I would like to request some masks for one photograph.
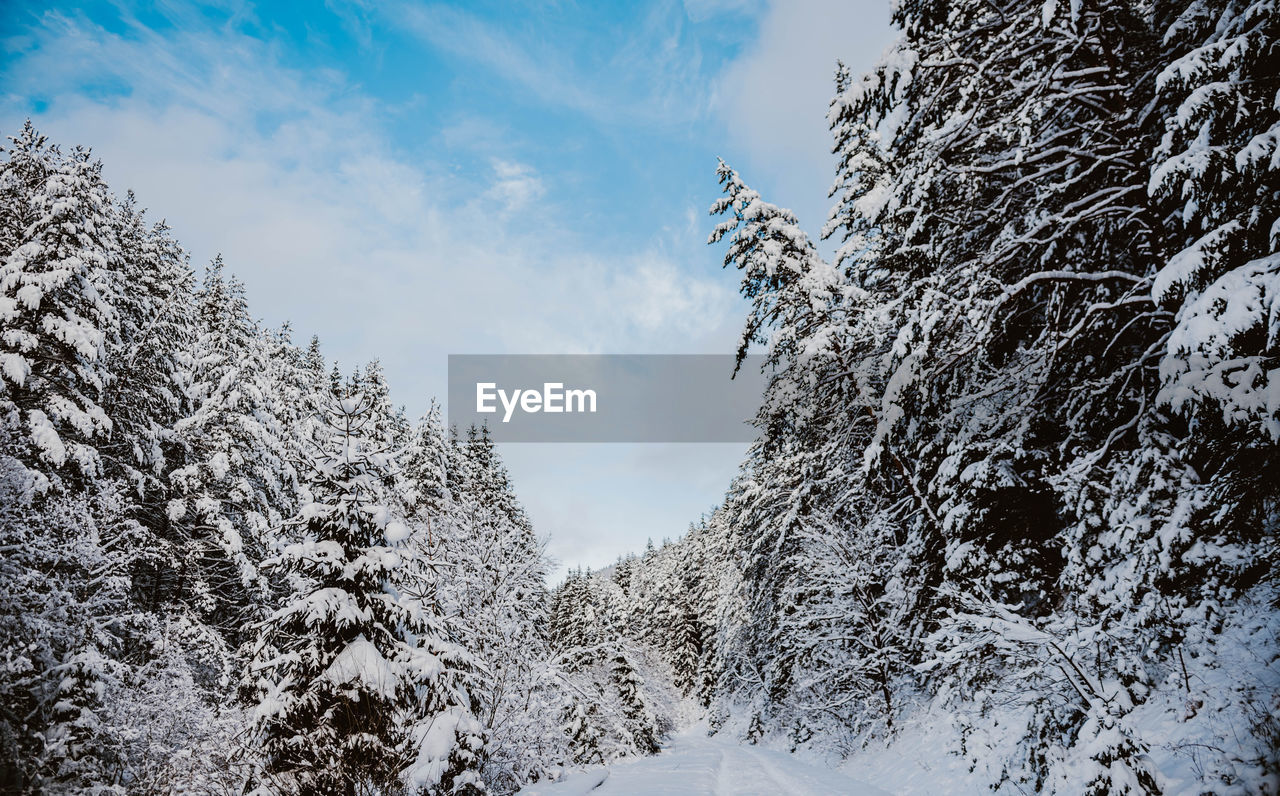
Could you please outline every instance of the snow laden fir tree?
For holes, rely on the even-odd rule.
[[[277,556],[264,562],[264,568],[279,569],[288,588],[284,605],[261,624],[250,669],[261,695],[252,715],[265,759],[261,777],[279,791],[325,794],[395,791],[403,778],[409,788],[434,793],[483,793],[477,764],[484,747],[483,728],[474,716],[475,703],[469,692],[475,661],[449,638],[439,611],[410,598],[402,590],[411,573],[407,526],[395,519],[389,503],[394,485],[390,456],[375,445],[373,401],[359,394],[332,399],[322,408],[328,425],[321,430],[322,448],[311,461],[301,514],[283,527],[287,538]]]

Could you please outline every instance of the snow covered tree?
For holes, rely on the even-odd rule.
[[[823,711],[836,709],[842,727],[886,729],[874,706],[909,703],[914,692],[966,695],[969,705],[988,704],[992,693],[1031,679],[1071,704],[1069,685],[1053,676],[1053,664],[1004,649],[969,648],[962,665],[920,672],[932,638],[956,631],[955,608],[967,599],[993,600],[1045,632],[1063,635],[1087,625],[1111,708],[1038,709],[1003,775],[1045,785],[1054,766],[1054,739],[1067,737],[1106,770],[1129,766],[1138,790],[1155,788],[1140,770],[1145,741],[1127,724],[1203,623],[1222,628],[1241,599],[1274,571],[1277,493],[1261,474],[1274,468],[1276,408],[1268,379],[1276,354],[1269,323],[1275,247],[1275,13],[1270,3],[1019,2],[998,7],[969,0],[912,0],[893,10],[903,36],[872,73],[859,78],[840,65],[829,116],[838,164],[825,236],[837,241],[835,268],[826,267],[791,215],[764,202],[721,163],[726,194],[712,210],[734,214],[711,237],[729,240],[725,263],[744,271],[743,293],[752,302],[740,351],[762,343],[771,369],[756,442],[719,515],[730,530],[711,653],[717,680],[711,709],[716,722],[728,713],[752,736],[811,726],[831,735]],[[679,619],[659,599],[641,598],[660,609],[641,624],[670,633]]]
[[[659,751],[658,740],[659,733],[655,719],[645,702],[643,689],[644,683],[624,650],[620,646],[614,650],[609,662],[612,677],[622,703],[625,720],[630,739],[640,754],[655,754]]]
[[[260,669],[247,679],[259,711],[252,717],[270,751],[255,777],[263,785],[308,792],[377,786],[389,791],[466,793],[492,786],[505,792],[556,774],[569,753],[562,725],[569,689],[547,646],[546,558],[487,435],[479,431],[471,447],[450,442],[436,417],[412,435],[375,360],[349,380],[329,376],[316,339],[305,352],[292,343],[290,327],[264,331],[249,313],[243,287],[215,260],[198,290],[184,254],[163,224],[149,224],[131,196],[115,202],[86,151],[63,154],[27,125],[0,163],[0,621],[0,788],[46,792],[240,790],[256,752],[239,741],[249,717],[231,698],[231,677],[255,652]],[[326,394],[356,402],[364,441],[312,419]],[[373,649],[398,677],[385,691],[347,666]],[[305,510],[294,466],[319,446],[330,452],[315,459]],[[300,732],[307,720],[322,741],[313,752],[288,745]],[[409,446],[405,477],[387,470],[387,451]],[[353,589],[354,623],[325,589]],[[319,759],[343,764],[330,776],[310,767]],[[258,628],[262,645],[241,645]],[[390,519],[405,509],[406,531]],[[320,648],[324,661],[301,656]]]
[[[605,762],[600,746],[603,733],[594,722],[595,705],[591,704],[585,707],[582,701],[575,700],[566,712],[565,731],[573,762],[582,765],[601,764]]]
[[[248,314],[243,287],[236,279],[226,277],[220,257],[210,265],[198,298],[199,334],[193,355],[192,412],[176,424],[177,440],[182,444],[182,463],[169,474],[173,492],[167,509],[178,560],[169,577],[179,598],[225,630],[228,638],[236,638],[247,622],[259,619],[271,588],[258,566],[268,553],[268,530],[294,509],[298,479],[290,461],[289,431],[281,420],[283,396],[273,394],[270,346]]]
[[[244,730],[247,723],[246,712],[227,686],[238,662],[223,638],[214,630],[188,615],[149,614],[139,617],[137,639],[118,678],[105,690],[102,723],[110,729],[97,740],[99,747],[109,752],[116,773],[132,793],[164,793],[178,786],[201,792],[234,792],[243,787],[249,768],[246,764]]]
[[[162,225],[147,226],[131,197],[115,202],[86,150],[64,155],[27,124],[0,170],[0,235],[11,313],[4,317],[1,347],[9,346],[0,392],[5,418],[0,424],[0,533],[5,562],[0,580],[0,634],[8,654],[3,665],[6,713],[0,718],[0,780],[5,788],[49,792],[115,792],[140,778],[155,756],[122,742],[140,693],[132,687],[150,668],[157,629],[176,617],[160,614],[171,607],[161,577],[169,558],[165,504],[175,421],[188,409],[186,387],[193,304],[191,277],[184,255]],[[200,681],[201,699],[225,699],[213,676]],[[30,421],[41,415],[49,421],[37,446]],[[206,649],[226,648],[205,635],[198,643]]]
[[[317,416],[324,388],[323,359],[320,353],[318,340],[314,338],[307,352],[302,351],[292,342],[292,327],[286,322],[282,327],[266,334],[264,340],[269,371],[266,388],[271,398],[271,404],[289,452],[289,458],[295,460],[304,455],[308,444],[313,441]]]
[[[453,575],[440,590],[457,615],[465,645],[483,662],[483,686],[476,690],[482,706],[478,715],[488,731],[491,742],[485,768],[485,779],[500,788],[513,790],[530,781],[547,777],[563,741],[558,722],[560,697],[552,692],[554,676],[546,633],[549,601],[545,582],[548,566],[543,547],[518,500],[508,474],[486,429],[472,429],[445,459],[452,504],[444,554]],[[440,460],[439,437],[428,429],[430,445],[417,460],[419,467],[436,467]]]
[[[114,216],[121,255],[114,288],[121,332],[106,350],[113,377],[111,388],[104,396],[103,408],[114,424],[108,445],[101,446],[109,473],[128,479],[146,500],[148,525],[159,530],[163,524],[163,500],[167,485],[164,479],[175,451],[174,425],[188,410],[187,379],[191,369],[190,355],[195,339],[194,277],[186,256],[163,222],[148,226],[131,193],[117,206]]]
[[[1213,524],[1250,546],[1258,543],[1260,529],[1276,525],[1279,495],[1265,472],[1276,469],[1280,427],[1275,364],[1280,356],[1280,324],[1276,310],[1280,287],[1280,105],[1280,82],[1274,62],[1280,55],[1280,24],[1274,2],[1199,2],[1162,9],[1166,60],[1155,80],[1164,134],[1152,153],[1149,189],[1170,222],[1171,246],[1150,288],[1155,301],[1174,313],[1174,326],[1160,350],[1158,403],[1189,419],[1189,454],[1202,473],[1213,476],[1212,492],[1226,510]]]
[[[569,743],[569,758],[579,763],[598,756],[602,761],[628,755],[657,753],[659,740],[671,729],[669,701],[677,696],[672,668],[658,659],[664,654],[660,640],[635,634],[643,628],[629,612],[644,606],[649,594],[629,600],[609,577],[578,569],[570,574],[553,595],[551,619],[553,648],[567,688],[561,713]],[[654,623],[643,630],[660,636],[665,629]],[[661,554],[656,548],[647,561],[655,562]],[[651,676],[664,678],[664,684],[650,682]],[[589,707],[580,704],[585,697],[590,699]],[[675,552],[675,544],[663,549]]]
[[[845,367],[844,305],[857,294],[833,268],[822,259],[792,213],[765,202],[722,162],[717,172],[726,195],[713,204],[711,213],[731,215],[711,234],[710,243],[730,238],[724,264],[742,271],[741,293],[753,302],[738,349],[739,364],[752,344],[763,343],[770,379],[756,423],[761,433],[726,504],[742,556],[741,602],[747,612],[743,628],[733,633],[719,651],[734,700],[750,703],[758,715],[787,700],[792,684],[796,649],[791,639],[778,633],[776,619],[785,613],[783,593],[799,574],[794,568],[803,518],[820,504],[825,480],[847,469],[838,460],[847,453],[831,446],[829,431],[856,408],[840,398],[849,391],[853,369]]]
[[[402,410],[393,407],[383,368],[378,360],[374,359],[367,363],[361,371],[354,373],[350,381],[350,388],[353,393],[359,393],[372,403],[372,424],[368,432],[372,438],[388,446],[403,444],[409,433],[410,425]]]
[[[753,343],[765,343],[770,365],[804,355],[801,336],[806,327],[819,328],[824,324],[838,285],[837,273],[821,258],[791,212],[766,202],[743,182],[739,175],[722,161],[717,171],[724,195],[711,206],[712,214],[728,214],[729,218],[717,225],[707,242],[716,244],[728,235],[729,243],[724,262],[742,271],[741,293],[752,301],[751,311],[738,346],[739,365]]]
[[[111,228],[112,202],[101,177],[101,167],[81,148],[66,155],[48,144],[29,122],[6,150],[7,158],[0,166],[0,194],[5,200],[4,248],[0,253],[0,413],[13,442],[5,453],[27,467],[30,494],[44,493],[64,476],[79,484],[98,475],[101,465],[98,448],[113,427],[100,402],[111,380],[105,350],[120,336],[120,318],[113,303],[120,252]]]
[[[599,628],[599,611],[586,573],[580,569],[569,572],[565,580],[556,590],[553,597],[550,621],[551,638],[557,649],[574,651],[564,657],[564,665],[571,669],[594,663],[598,652],[594,649],[600,643]]]
[[[793,213],[767,202],[722,161],[714,232],[749,304],[737,355],[763,350],[767,380],[754,443],[720,506],[680,538],[619,559],[610,573],[575,570],[549,594],[547,556],[486,428],[449,435],[435,406],[412,428],[394,402],[378,359],[345,376],[320,353],[254,321],[241,285],[215,260],[198,290],[181,247],[128,198],[114,201],[87,151],[59,151],[27,124],[0,161],[0,789],[48,793],[267,789],[305,793],[512,792],[571,767],[656,751],[682,696],[705,706],[712,730],[846,753],[912,731],[911,711],[944,716],[977,786],[1051,793],[1160,793],[1166,763],[1183,790],[1270,793],[1277,764],[1277,581],[1280,323],[1280,20],[1275,0],[1011,0],[902,0],[891,12],[902,37],[867,76],[838,65],[828,117],[836,156],[826,258]],[[237,671],[251,708],[230,699]],[[261,748],[241,746],[249,722]]]
[[[410,493],[407,500],[414,515],[426,523],[430,535],[432,521],[438,526],[446,520],[454,509],[450,487],[451,473],[458,464],[458,451],[451,443],[442,422],[440,405],[433,400],[427,412],[410,431],[403,459],[403,476]]]
[[[326,449],[315,458],[309,474],[309,502],[285,530],[289,537],[269,565],[283,571],[293,588],[285,603],[260,626],[251,673],[259,696],[253,719],[262,740],[265,778],[299,792],[349,794],[368,788],[397,789],[403,780],[412,790],[434,793],[483,792],[478,770],[484,747],[483,728],[473,714],[474,702],[469,692],[472,657],[443,633],[443,621],[401,591],[398,584],[408,551],[401,546],[409,530],[389,512],[393,462],[364,435],[373,411],[370,400],[354,396],[331,401],[325,408],[330,434]]]
[[[779,634],[789,637],[796,650],[797,683],[790,704],[793,727],[802,733],[821,731],[832,717],[839,717],[841,727],[853,736],[839,740],[856,744],[855,737],[891,731],[900,700],[906,701],[912,681],[913,650],[911,640],[919,619],[914,610],[921,602],[920,596],[910,593],[915,581],[896,542],[899,529],[891,516],[866,513],[850,523],[811,523],[799,532],[802,538],[797,569],[807,574],[790,582],[783,596],[794,609],[778,618]]]
[[[138,614],[130,601],[131,569],[146,550],[147,535],[127,515],[126,491],[106,483],[92,493],[55,496],[44,502],[39,513],[32,513],[20,498],[21,480],[0,482],[0,590],[0,783],[16,791],[83,792],[118,785],[119,769],[108,742],[113,730],[103,713],[127,667],[120,658],[133,639]]]

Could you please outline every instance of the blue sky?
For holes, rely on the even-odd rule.
[[[116,191],[132,188],[157,217],[166,217],[198,267],[219,252],[249,287],[252,310],[272,326],[290,320],[300,340],[319,333],[327,356],[347,366],[381,357],[396,398],[417,414],[444,388],[449,353],[729,353],[745,313],[735,274],[721,270],[722,249],[708,246],[717,156],[723,157],[771,201],[793,208],[815,236],[824,221],[832,166],[824,118],[836,59],[868,69],[890,40],[887,2],[871,0],[691,0],[653,3],[559,2],[434,4],[333,0],[322,4],[227,2],[0,4],[0,133],[13,134],[28,115],[57,142],[92,146]],[[722,496],[744,446],[506,445],[503,450],[519,491],[553,555],[565,565],[601,565],[652,537],[676,536]]]

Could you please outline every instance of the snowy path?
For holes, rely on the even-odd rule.
[[[700,727],[673,737],[660,755],[618,763],[608,768],[576,773],[557,783],[531,786],[519,792],[519,796],[646,796],[652,794],[669,794],[673,796],[887,796],[886,792],[846,777],[837,771],[804,762],[787,753],[738,744],[730,740],[706,736]]]

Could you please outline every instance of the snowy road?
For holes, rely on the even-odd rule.
[[[848,778],[836,771],[804,762],[787,753],[738,744],[728,739],[706,737],[700,728],[673,737],[660,755],[618,763],[608,768],[576,773],[557,783],[531,786],[521,791],[519,796],[645,796],[651,794],[669,794],[673,796],[887,796],[885,791]]]

